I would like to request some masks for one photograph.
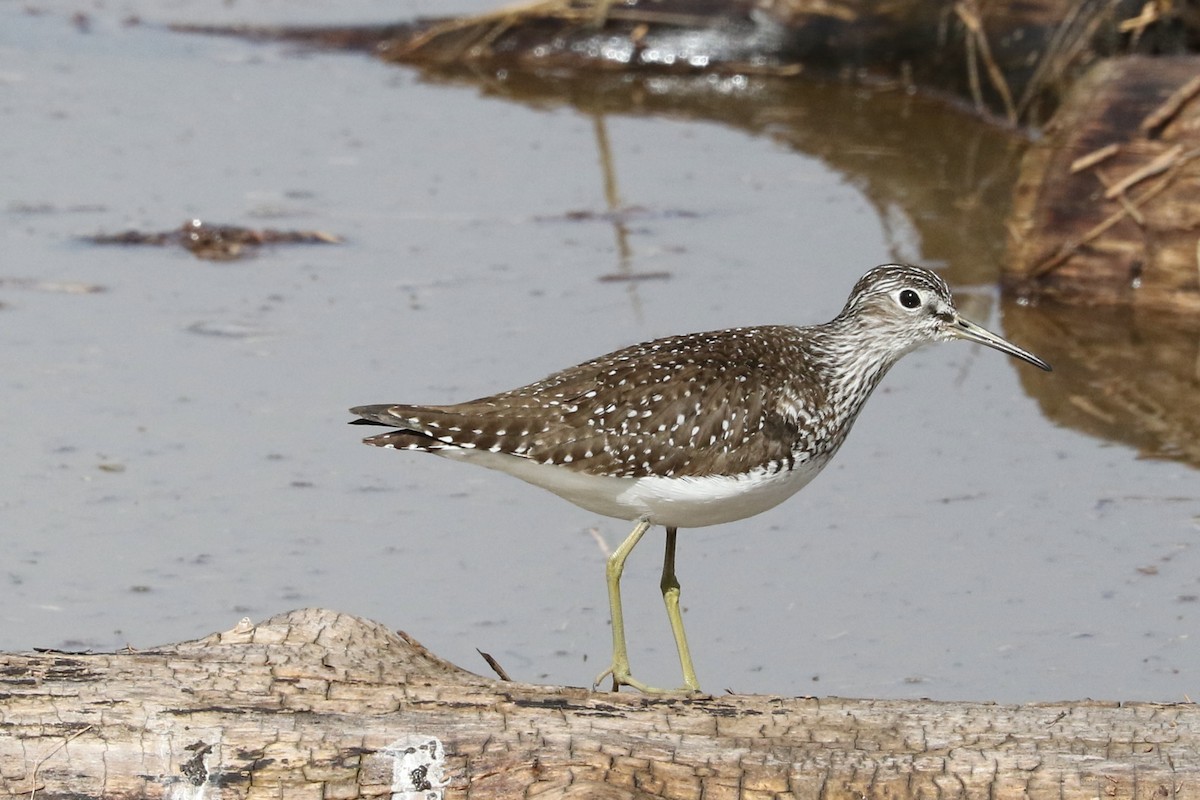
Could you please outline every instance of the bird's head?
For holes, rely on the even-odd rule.
[[[939,275],[924,267],[889,264],[870,269],[856,284],[838,320],[854,329],[865,346],[887,353],[892,361],[925,344],[953,339],[963,339],[985,345],[1020,359],[1047,371],[1051,369],[1046,362],[965,318],[957,309],[948,285]]]

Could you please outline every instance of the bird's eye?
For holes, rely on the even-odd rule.
[[[921,304],[920,295],[914,290],[910,289],[906,289],[901,291],[898,298],[900,303],[904,308],[911,309],[917,308]]]

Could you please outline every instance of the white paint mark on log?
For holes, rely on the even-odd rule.
[[[200,738],[182,748],[182,753],[175,750],[174,755],[180,757],[185,754],[190,757],[178,764],[179,775],[162,776],[167,786],[166,796],[171,800],[205,800],[208,796],[207,790],[211,783],[211,773],[208,759],[219,746],[219,737],[210,737],[218,741],[213,745]]]
[[[199,786],[194,786],[184,780],[171,784],[168,788],[166,796],[170,800],[207,800],[208,796],[207,792],[208,784],[203,784]]]
[[[392,790],[391,800],[443,800],[443,789],[449,784],[444,772],[445,752],[439,739],[430,736],[410,735],[396,740],[382,750],[393,759]]]

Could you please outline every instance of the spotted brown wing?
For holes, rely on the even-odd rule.
[[[451,448],[479,449],[519,456],[592,474],[632,477],[655,475],[679,477],[719,474],[739,475],[761,466],[786,470],[796,465],[795,449],[812,450],[811,441],[819,432],[822,381],[779,381],[782,371],[805,369],[800,329],[783,327],[737,329],[669,338],[627,348],[562,371],[524,387],[452,406],[367,406],[352,410],[370,421],[400,429],[368,439],[369,443],[408,449],[437,450]]]

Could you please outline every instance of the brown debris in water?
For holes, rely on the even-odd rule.
[[[84,239],[94,244],[101,244],[165,246],[178,245],[185,248],[198,258],[216,261],[226,261],[249,257],[261,246],[271,244],[336,244],[344,241],[336,235],[320,231],[282,231],[270,229],[255,229],[207,223],[198,218],[184,222],[180,229],[160,232],[146,232],[130,230],[114,234],[98,234]]]

